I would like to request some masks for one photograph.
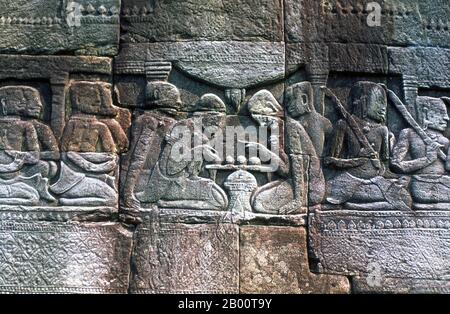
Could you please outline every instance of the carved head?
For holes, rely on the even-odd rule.
[[[272,94],[272,93],[267,90],[260,90],[251,97],[248,102],[248,109],[253,119],[257,121],[260,126],[269,126],[278,120],[278,117],[281,117],[283,113],[283,110],[281,106]]]
[[[180,93],[176,86],[167,82],[159,81],[149,82],[146,88],[146,102],[145,107],[151,109],[155,109],[163,111],[170,114],[175,114],[181,109],[182,101],[181,103]]]
[[[313,111],[313,91],[311,83],[307,82],[303,82],[292,85],[287,89],[285,95],[285,102],[288,113],[291,117],[296,118],[305,114]]]
[[[387,104],[387,98],[385,89],[380,85],[372,82],[360,81],[353,85],[350,91],[349,102],[349,108],[351,108],[352,113],[358,117],[365,120],[371,120],[378,123],[382,123],[386,120]]]
[[[70,96],[73,113],[80,113],[105,116],[110,117],[115,117],[117,114],[117,108],[114,107],[112,99],[111,84],[103,82],[97,82],[79,81],[73,83],[70,87]]]
[[[226,106],[224,102],[217,95],[209,93],[210,94],[204,94],[199,100],[195,102],[190,110],[194,112],[202,112],[213,113],[222,114],[226,113]]]
[[[447,128],[449,119],[446,105],[442,99],[438,98],[419,96],[417,99],[417,103],[423,111],[423,123],[425,128],[431,129],[444,132]]]
[[[7,115],[17,115],[29,117],[34,118],[39,118],[42,111],[43,106],[40,97],[39,91],[34,88],[26,86],[9,86],[0,88],[0,115],[6,116]]]

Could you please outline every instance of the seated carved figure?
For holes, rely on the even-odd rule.
[[[287,155],[284,149],[284,130],[281,130],[279,137],[271,137],[269,145],[279,147],[277,155],[263,145],[250,143],[249,146],[257,146],[261,155],[265,154],[276,160],[278,165],[277,173],[282,179],[270,182],[258,188],[254,193],[252,199],[253,209],[257,212],[273,214],[296,214],[301,213],[303,208],[308,205],[315,205],[321,202],[324,195],[324,178],[320,166],[320,161],[313,143],[309,135],[301,123],[303,115],[310,111],[312,104],[312,90],[304,83],[300,83],[288,88],[285,95],[286,106],[288,114],[286,122]],[[271,126],[281,125],[282,108],[269,91],[260,91],[249,102],[249,110],[252,116],[260,125]],[[323,123],[319,119],[316,123]],[[306,181],[309,176],[310,181]]]
[[[32,115],[36,117],[40,115],[42,108],[39,93],[36,89],[25,86],[10,86],[0,88],[0,203],[15,205],[37,205],[41,199],[51,202],[55,200],[48,192],[48,185],[49,167],[42,159],[45,153],[40,151],[41,129],[45,129],[49,133],[46,140],[49,145],[48,149],[54,151],[57,160],[58,150],[53,144],[57,142],[50,129],[42,123],[33,121],[22,120],[22,118]],[[53,171],[57,170],[53,165]]]
[[[423,110],[424,125],[422,130],[411,128],[402,130],[398,141],[393,151],[392,166],[397,170],[406,174],[413,174],[411,185],[411,192],[415,209],[450,210],[450,140],[442,134],[447,128],[449,119],[445,103],[440,98],[422,97],[418,97],[417,103]],[[399,101],[391,91],[391,96],[395,101]]]
[[[410,210],[411,199],[405,187],[407,180],[399,179],[388,179],[383,176],[387,175],[385,163],[389,156],[391,135],[384,123],[385,122],[387,105],[386,91],[381,85],[370,82],[357,82],[350,91],[349,104],[353,114],[347,113],[335,96],[327,89],[326,94],[334,100],[345,119],[338,121],[332,148],[331,156],[325,159],[326,164],[338,170],[338,174],[327,182],[327,201],[332,204],[341,205],[349,209],[372,210]]]
[[[70,88],[70,96],[72,107],[72,114],[64,130],[61,142],[61,168],[59,180],[51,187],[51,191],[60,196],[61,205],[94,206],[115,206],[117,202],[117,192],[115,175],[117,171],[118,159],[117,153],[127,146],[127,138],[125,132],[114,118],[117,114],[117,109],[112,106],[111,85],[106,83],[87,82],[81,81],[72,84]]]
[[[130,151],[124,162],[123,192],[124,202],[124,208],[137,210],[141,203],[147,203],[156,204],[160,207],[223,210],[227,205],[227,198],[225,192],[212,180],[199,177],[200,172],[203,162],[199,160],[175,160],[173,148],[178,143],[180,131],[186,130],[192,135],[194,122],[187,120],[176,122],[181,106],[180,95],[178,89],[170,83],[162,82],[150,82],[147,87],[147,91],[145,109],[151,109],[140,114],[133,124],[132,134],[133,140],[130,147]],[[201,141],[202,144],[196,147],[191,146],[193,150],[202,150],[201,155],[206,153],[214,156],[214,151]]]
[[[59,144],[50,127],[41,121],[42,111],[43,107],[39,97],[38,91],[34,89],[33,93],[35,96],[32,101],[29,101],[24,115],[33,126],[36,131],[39,147],[39,160],[37,164],[32,166],[28,166],[23,169],[25,174],[31,176],[35,174],[40,174],[45,178],[50,179],[56,176],[58,168],[57,162],[60,158],[59,148]],[[40,193],[42,198],[52,201],[57,201],[48,192],[47,187],[43,193]]]

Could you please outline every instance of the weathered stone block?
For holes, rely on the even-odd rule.
[[[438,280],[447,279],[450,273],[449,233],[450,223],[450,217],[449,212],[437,211],[423,211],[405,212],[387,211],[383,212],[363,211],[317,211],[310,216],[310,245],[318,262],[319,272],[349,275],[370,276],[393,278]]]
[[[450,80],[448,76],[450,69],[450,49],[437,48],[411,47],[406,48],[400,47],[389,47],[388,52],[389,72],[394,75],[398,75],[411,76],[415,77],[416,83],[419,86],[423,88],[450,88]]]
[[[352,291],[355,293],[406,293],[429,294],[435,294],[437,293],[446,294],[450,293],[450,280],[436,280],[392,278],[370,276],[372,277],[352,277]]]
[[[348,293],[350,288],[347,277],[330,275],[318,275],[310,272],[308,259],[306,230],[301,227],[250,226],[240,228],[240,293]]]
[[[238,227],[231,224],[198,224],[192,225],[176,223],[160,224],[146,220],[142,225],[138,225],[135,236],[135,244],[132,257],[132,270],[130,286],[130,293],[238,293],[239,282]]]
[[[368,0],[362,1],[351,0],[345,1],[338,0],[322,1],[302,1],[290,0],[285,2],[286,42],[326,42],[380,44],[397,46],[402,45],[421,45],[447,47],[449,35],[447,18],[442,12],[449,8],[445,0],[434,1],[432,6],[420,0],[395,0],[373,1]],[[370,24],[374,19],[375,13],[379,18],[379,25]],[[367,5],[374,2],[380,5],[376,12],[373,7]]]
[[[341,44],[335,43],[329,45],[330,59],[330,71],[337,72],[371,73],[381,73],[386,74],[388,71],[388,51],[386,46],[369,44]]]
[[[28,1],[20,0],[18,1],[1,1],[0,6],[0,35],[3,39],[0,43],[0,53],[39,54],[54,54],[63,52],[75,54],[94,55],[113,55],[117,53],[118,49],[120,25],[119,20],[120,0],[99,0],[91,1],[79,0],[75,1],[57,0],[48,0]]]
[[[245,88],[282,79],[284,75],[285,58],[283,42],[216,41],[188,41],[184,42],[169,42],[134,45],[130,44],[124,45],[115,63],[115,73],[133,75],[143,74],[150,78],[152,73],[146,69],[151,70],[153,62],[162,60],[170,62],[178,69],[195,78],[217,86],[229,88]]]
[[[129,263],[132,241],[132,233],[116,223],[90,223],[82,224],[47,222],[16,222],[0,222],[0,292],[5,293],[126,293],[128,285]]]
[[[0,183],[0,204],[11,206],[1,208],[2,211],[17,212],[14,216],[18,217],[22,213],[31,218],[34,212],[41,220],[44,212],[46,219],[66,220],[56,215],[73,216],[81,212],[91,213],[95,207],[105,214],[117,212],[118,206],[118,187],[119,155],[127,149],[128,143],[126,131],[130,123],[130,114],[127,110],[113,106],[113,86],[109,82],[111,78],[111,59],[97,57],[1,55],[0,88],[1,113],[0,122],[2,131],[0,135],[1,174]]]
[[[186,40],[216,40],[283,41],[283,9],[281,0],[261,0],[241,1],[237,0],[229,1],[204,0],[188,1],[180,0],[168,1],[123,0],[122,21],[124,32],[121,39],[125,42],[179,41]]]

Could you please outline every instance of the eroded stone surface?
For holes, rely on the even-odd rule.
[[[126,293],[130,268],[129,263],[132,241],[132,233],[116,223],[86,224],[35,222],[19,222],[1,222],[0,227],[0,236],[2,244],[0,248],[0,266],[2,270],[0,276],[0,292],[5,293]]]
[[[392,277],[414,279],[444,280],[448,279],[449,269],[449,213],[436,211],[397,212],[339,211],[317,211],[311,215],[310,230],[310,245],[319,263],[318,268],[321,272],[351,275],[369,276],[376,281]]]
[[[447,17],[442,15],[449,4],[444,0],[433,1],[433,6],[418,0],[394,0],[376,1],[380,9],[380,22],[378,26],[367,22],[373,21],[374,7],[367,4],[375,2],[370,0],[360,1],[353,0],[347,1],[338,0],[322,1],[302,1],[290,0],[285,2],[286,40],[290,42],[334,42],[351,43],[382,44],[395,46],[412,45],[437,46],[448,47],[449,39],[448,23]]]
[[[180,0],[167,2],[161,1],[129,0],[122,0],[123,6],[121,19],[124,30],[122,41],[129,42],[176,41],[191,40],[214,40],[283,41],[283,11],[282,0],[254,0],[242,2],[237,0],[229,1],[205,0],[186,1]]]
[[[348,293],[350,288],[348,279],[344,276],[326,275],[318,275],[310,272],[308,261],[306,232],[304,228],[264,226],[249,226],[240,228],[240,293]]]
[[[396,293],[435,294],[449,294],[450,284],[449,280],[426,280],[408,279],[390,278],[382,277],[375,279],[375,277],[354,277],[352,280],[352,288],[354,293]]]
[[[135,236],[135,245],[132,257],[132,272],[130,286],[130,293],[237,293],[239,289],[239,265],[238,242],[239,238],[238,227],[232,224],[221,223],[215,224],[198,224],[192,225],[176,223],[162,223],[152,220],[147,220],[137,228]]]
[[[102,0],[90,1],[80,0],[74,1],[54,0],[24,1],[20,0],[15,2],[5,1],[0,2],[0,35],[2,39],[0,46],[0,53],[37,54],[48,54],[65,53],[89,55],[100,55],[111,56],[116,54],[118,49],[120,24],[119,20],[120,0]]]

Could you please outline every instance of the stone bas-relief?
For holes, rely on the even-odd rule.
[[[378,84],[367,82],[358,82],[352,87],[349,97],[349,105],[351,113],[347,111],[336,97],[327,91],[336,103],[344,118],[338,121],[336,131],[331,150],[331,156],[325,159],[326,165],[339,169],[338,174],[327,182],[328,197],[326,202],[338,205],[342,204],[347,208],[351,209],[396,210],[409,210],[411,203],[409,194],[403,185],[406,179],[388,179],[387,169],[391,142],[393,138],[385,124],[387,108],[387,100],[386,91]],[[345,142],[348,152],[343,152]]]
[[[130,147],[130,151],[125,160],[125,170],[123,178],[124,207],[134,208],[141,203],[156,204],[161,207],[223,210],[227,205],[227,200],[225,192],[210,179],[198,177],[202,166],[202,161],[178,161],[173,158],[172,149],[177,140],[172,133],[179,128],[192,129],[193,125],[187,121],[177,122],[176,117],[179,113],[181,102],[179,92],[176,87],[169,83],[163,82],[152,82],[147,85],[147,105],[150,110],[137,117],[132,130],[133,141]],[[214,154],[211,147],[205,143],[192,147],[192,150],[208,150],[209,153]],[[136,186],[143,181],[141,191],[136,190]]]
[[[37,205],[41,199],[47,202],[55,202],[56,200],[49,192],[49,178],[55,176],[57,169],[55,161],[59,161],[59,148],[55,137],[50,127],[38,120],[43,107],[38,91],[34,88],[23,86],[10,86],[0,88],[1,112],[0,124],[2,131],[0,143],[2,166],[0,170],[1,176],[1,182],[0,203],[7,205]]]
[[[316,270],[325,273],[357,276],[353,289],[358,292],[416,292],[446,291],[449,271],[448,240],[448,221],[447,182],[448,138],[446,134],[449,119],[446,104],[448,98],[416,96],[414,108],[402,102],[398,96],[384,85],[367,82],[358,82],[350,89],[349,96],[351,113],[346,112],[344,108],[338,107],[345,119],[338,122],[338,129],[331,143],[331,157],[325,157],[325,163],[332,173],[327,182],[327,198],[321,209],[316,208],[309,216],[310,234],[309,239],[313,256],[317,259]],[[399,123],[404,126],[396,136],[389,128]],[[324,93],[338,103],[338,99],[328,90]],[[398,117],[390,121],[387,112],[388,106],[392,108],[390,117]]]
[[[9,86],[0,88],[1,106],[2,115],[1,120],[2,127],[1,146],[2,159],[0,204],[11,205],[38,205],[41,201],[45,203],[64,206],[105,206],[114,207],[118,201],[116,173],[118,172],[118,154],[127,148],[128,144],[127,136],[118,121],[114,120],[117,115],[117,109],[112,106],[111,85],[106,83],[78,81],[71,84],[69,92],[72,113],[64,128],[60,146],[50,127],[36,119],[40,116],[42,108],[39,92],[31,87],[21,86]],[[48,183],[53,177],[57,181],[52,184]]]
[[[250,116],[243,114],[226,115],[226,104],[215,94],[205,94],[192,104],[182,104],[178,87],[163,81],[151,81],[145,86],[146,102],[136,110],[131,133],[131,144],[122,166],[122,211],[126,214],[134,214],[158,208],[229,211],[243,215],[247,212],[275,215],[305,214],[307,206],[319,205],[325,196],[325,182],[321,167],[320,155],[323,151],[325,134],[331,131],[331,122],[314,110],[312,86],[307,82],[299,83],[286,92],[285,97],[289,100],[286,112],[270,91],[263,89],[254,94],[245,104]],[[180,145],[183,140],[188,154],[180,156]],[[256,175],[264,178],[258,182]]]
[[[2,38],[0,45],[0,53],[33,54],[53,54],[66,53],[84,55],[99,55],[112,56],[117,53],[119,44],[119,33],[120,27],[119,22],[120,0],[89,1],[83,0],[70,1],[64,0],[46,0],[28,1],[19,0],[15,1],[0,1],[0,34]]]
[[[150,216],[137,228],[135,245],[132,257],[132,263],[134,270],[131,277],[130,292],[139,294],[148,293],[239,293],[239,229],[237,225],[228,223],[208,224],[200,224],[166,223],[163,218],[159,221],[154,220],[155,216]]]
[[[414,0],[383,0],[380,27],[367,26],[367,1],[191,0],[156,1],[146,0],[18,1],[0,2],[0,163],[0,292],[141,293],[280,293],[449,292],[450,149],[448,117],[450,98],[449,64],[448,33],[443,0],[424,3]]]
[[[400,171],[407,174],[412,174],[411,191],[415,208],[425,210],[450,210],[449,175],[450,167],[449,140],[443,133],[446,131],[449,119],[446,105],[443,99],[422,96],[417,98],[417,103],[421,108],[423,112],[423,119],[424,129],[412,122],[412,128],[405,129],[401,132],[400,137],[394,149],[392,164]],[[390,97],[401,106],[403,106],[394,93],[390,92]]]
[[[117,115],[117,109],[112,106],[111,84],[99,83],[81,81],[73,83],[70,87],[70,100],[72,107],[72,113],[64,129],[61,141],[62,156],[60,172],[60,176],[57,182],[51,186],[51,191],[59,196],[60,205],[77,206],[107,206],[114,207],[118,201],[117,183],[118,161],[118,154],[127,148],[128,144],[127,136],[118,121],[114,119]]]
[[[113,106],[113,86],[106,79],[111,73],[111,61],[105,58],[51,57],[27,57],[1,56],[0,60],[5,63],[12,62],[13,66],[1,72],[0,101],[0,152],[1,156],[0,183],[0,200],[1,216],[7,219],[16,217],[58,220],[69,220],[82,213],[90,214],[95,212],[107,216],[118,211],[118,201],[119,157],[128,147],[128,139],[125,131],[129,126],[129,111]],[[26,62],[29,72],[16,71],[15,66],[20,67]],[[100,81],[103,76],[106,81]]]
[[[94,294],[127,293],[132,233],[117,223],[85,223],[81,224],[71,223],[45,222],[19,222],[5,221],[0,223],[0,237],[2,241],[0,263],[2,270],[0,277],[0,293],[78,293]]]

